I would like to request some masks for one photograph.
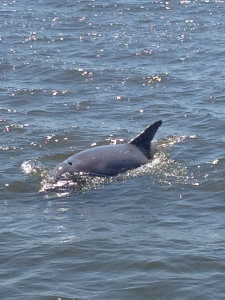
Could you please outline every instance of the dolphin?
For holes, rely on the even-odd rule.
[[[106,177],[111,176],[115,176],[121,173],[137,168],[146,163],[153,157],[150,150],[151,146],[151,142],[162,123],[161,120],[150,125],[142,132],[130,141],[127,143],[115,145],[98,146],[80,152],[70,157],[55,167],[53,171],[53,176],[56,181],[62,178],[67,174],[75,175],[78,174]]]

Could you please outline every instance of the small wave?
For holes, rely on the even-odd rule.
[[[178,183],[185,184],[198,185],[198,181],[194,177],[193,173],[189,172],[186,166],[172,158],[170,156],[166,148],[181,142],[188,138],[192,139],[196,136],[171,136],[157,142],[157,144],[153,144],[153,148],[154,158],[146,164],[141,166],[140,167],[112,177],[104,177],[92,176],[81,174],[70,175],[68,174],[61,180],[55,181],[51,176],[51,172],[45,168],[39,159],[24,161],[21,166],[22,172],[27,175],[34,175],[40,177],[41,181],[40,180],[39,192],[44,193],[48,197],[63,197],[75,192],[76,193],[83,192],[99,188],[106,184],[118,181],[124,181],[139,176],[148,176],[152,179],[154,183],[161,183],[168,186],[172,186]],[[116,141],[120,143],[122,141]]]
[[[57,181],[53,180],[52,178],[48,176],[44,176],[40,186],[39,192],[45,193],[48,198],[52,196],[51,195],[47,193],[54,193],[56,197],[60,198],[61,197],[67,196],[74,192],[76,193],[83,192],[99,188],[102,184],[108,183],[116,180],[116,178],[114,177],[101,177],[95,176],[95,177],[87,175],[75,174],[77,175],[71,176],[73,175],[68,175],[64,178]]]
[[[168,153],[161,151],[155,155],[154,159],[146,164],[136,169],[127,172],[123,175],[119,175],[122,179],[127,179],[131,177],[142,176],[150,176],[154,183],[162,183],[167,186],[171,186],[178,183],[187,184],[193,184],[194,180],[194,177],[188,173],[187,167],[181,164],[175,160],[169,157]]]
[[[127,77],[123,77],[122,80],[123,84],[135,84],[145,86],[154,84],[163,83],[169,80],[169,74],[167,73],[162,73],[150,75],[146,75],[144,76],[142,75],[133,77],[129,75],[133,73],[130,73]]]
[[[177,135],[173,135],[173,136],[168,137],[160,142],[159,145],[159,147],[165,148],[173,145],[185,140],[186,138],[186,136]]]

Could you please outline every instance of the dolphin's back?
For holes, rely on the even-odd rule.
[[[90,149],[88,149],[76,154],[65,161],[65,163],[70,164],[73,168],[73,172],[77,173],[82,172],[87,173],[91,175],[112,176],[125,172],[128,170],[139,167],[143,164],[147,163],[148,160],[146,156],[141,152],[133,145],[128,143],[128,144],[111,145],[95,147]]]

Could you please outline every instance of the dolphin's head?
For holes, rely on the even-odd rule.
[[[63,178],[67,174],[74,174],[75,172],[72,162],[65,161],[57,165],[54,169],[52,173],[54,180],[58,180]]]

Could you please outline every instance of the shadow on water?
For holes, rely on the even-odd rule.
[[[41,166],[40,161],[25,161],[21,166],[22,171],[27,174],[35,175],[41,178],[39,189],[39,192],[43,193],[47,198],[52,197],[62,197],[67,196],[73,193],[78,193],[100,188],[102,185],[112,183],[116,181],[124,181],[139,176],[147,176],[151,177],[152,181],[156,183],[161,183],[167,186],[172,186],[177,183],[195,185],[199,185],[197,179],[195,179],[193,174],[188,171],[187,167],[171,158],[168,152],[168,147],[183,141],[187,138],[184,136],[171,136],[157,142],[154,146],[155,148],[155,154],[153,159],[146,164],[136,169],[111,177],[96,177],[81,174],[77,175],[73,175],[66,174],[64,178],[56,182],[52,179],[48,170]]]

